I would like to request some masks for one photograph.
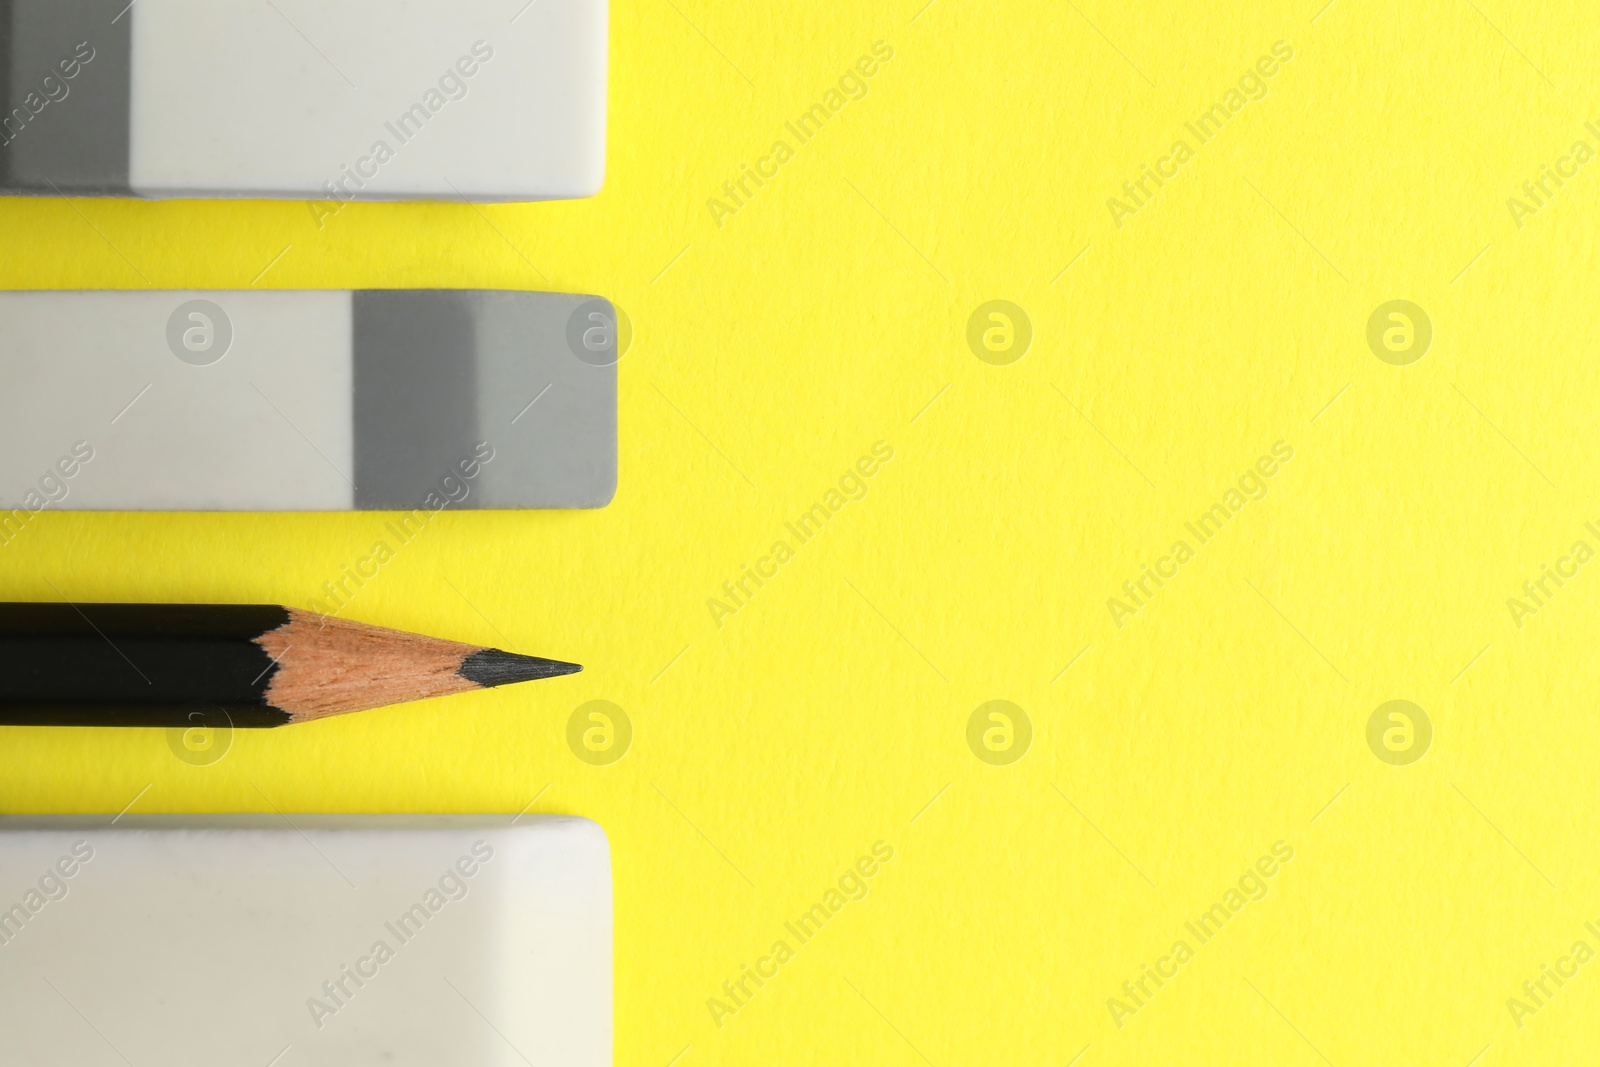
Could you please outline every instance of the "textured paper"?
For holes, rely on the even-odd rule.
[[[1600,925],[1594,762],[1600,560],[1587,562],[1518,626],[1506,602],[1595,533],[1598,159],[1517,220],[1506,202],[1586,140],[1600,35],[1577,3],[1180,3],[745,5],[677,1],[614,7],[609,181],[594,201],[524,207],[352,206],[321,222],[306,205],[7,203],[0,214],[5,285],[236,286],[512,285],[607,294],[633,322],[620,370],[621,480],[615,503],[596,514],[440,515],[349,599],[352,618],[585,662],[570,679],[233,740],[220,762],[187,765],[160,734],[8,733],[0,753],[0,803],[12,810],[522,810],[583,814],[608,828],[616,868],[618,1064],[1236,1064],[1582,1063],[1600,1041],[1600,960],[1587,961],[1530,1016],[1507,1005]],[[135,518],[44,513],[0,552],[0,585],[13,598],[316,602],[386,534],[380,516]],[[1368,319],[1392,299],[1424,308],[1433,333],[1422,359],[1396,367],[1368,347]],[[1423,708],[1433,735],[1420,761],[1394,766],[1368,748],[1368,721],[1394,699]],[[974,310],[1000,299],[1026,310],[1030,347],[1008,366],[977,359],[967,340]],[[1032,734],[1022,759],[997,767],[973,755],[968,721],[996,699],[1025,710]],[[1186,130],[1282,40],[1294,53],[1205,146]],[[1294,453],[1206,545],[1185,531],[1282,440]],[[882,41],[894,52],[806,142],[788,129]],[[1194,556],[1118,629],[1107,604],[1182,538]],[[1192,155],[1119,229],[1106,204],[1181,139]],[[1205,945],[1186,930],[1266,857],[1274,873]],[[1194,954],[1118,1028],[1109,1005],[1181,940]],[[874,874],[804,943],[786,927],[825,899],[865,856]],[[867,487],[805,541],[788,529],[852,474]],[[718,626],[708,605],[750,567],[774,574]],[[773,965],[779,940],[793,952],[731,1015],[724,984]],[[728,201],[746,166],[772,174]]]

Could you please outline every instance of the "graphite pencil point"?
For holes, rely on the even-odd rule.
[[[488,688],[573,674],[584,669],[578,664],[507,652],[496,649],[485,649],[466,657],[459,669],[461,676],[483,688]]]

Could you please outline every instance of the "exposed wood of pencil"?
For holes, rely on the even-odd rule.
[[[307,721],[394,704],[576,672],[580,666],[271,606],[0,604],[0,725],[240,726],[267,727]]]
[[[266,691],[267,703],[286,712],[297,722],[481,688],[459,672],[464,661],[484,648],[290,610],[288,623],[263,635],[258,642],[277,665]]]

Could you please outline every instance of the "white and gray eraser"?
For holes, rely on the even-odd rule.
[[[329,201],[420,199],[519,201],[594,196],[604,176],[608,9],[605,0],[145,0],[0,0],[0,193],[152,197],[268,197]]]
[[[592,296],[496,290],[64,291],[0,291],[0,535],[40,510],[289,511],[595,508],[609,503],[617,485],[617,314],[610,302]]]
[[[434,1067],[438,1065],[608,1067],[612,1062],[612,891],[608,843],[598,824],[575,817],[296,815],[292,825],[281,816],[126,816],[120,817],[0,817],[0,1064],[335,1067]]]

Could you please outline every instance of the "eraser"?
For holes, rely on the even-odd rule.
[[[593,508],[609,503],[617,482],[617,318],[609,301],[583,295],[472,290],[253,291],[0,291],[0,543],[40,510],[290,511]]]
[[[280,1065],[284,1067],[435,1067],[439,1065],[609,1067],[612,1061],[612,918],[609,850],[604,832],[589,820],[559,816],[242,816],[6,817],[0,825],[0,1064]]]
[[[152,197],[276,197],[321,201],[319,219],[349,201],[406,199],[527,200],[585,197],[600,191],[604,170],[608,11],[603,0],[122,0],[0,0],[0,193]]]

